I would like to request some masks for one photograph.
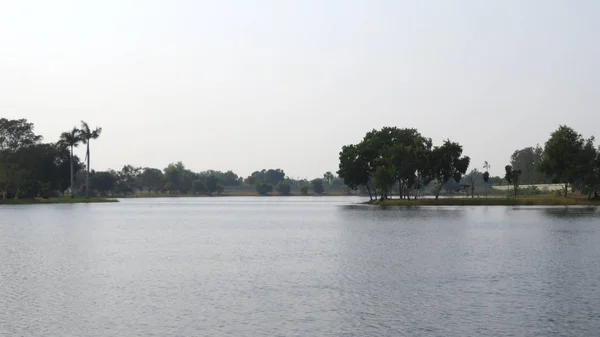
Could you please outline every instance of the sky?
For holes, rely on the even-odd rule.
[[[560,124],[569,125],[588,138],[600,129],[600,19],[600,0],[533,0],[291,0],[147,1],[119,0],[91,1],[18,1],[0,0],[0,118],[27,118],[47,141],[56,141],[61,133],[84,121],[103,128],[102,136],[91,144],[92,169],[119,169],[124,165],[162,168],[180,160],[191,170],[231,170],[243,176],[264,168],[281,168],[292,178],[312,178],[337,169],[341,146],[359,142],[367,131],[385,126],[414,127],[439,145],[446,138],[460,143],[472,161],[471,167],[481,169],[486,160],[492,165],[492,174],[501,174],[514,150],[543,143]]]

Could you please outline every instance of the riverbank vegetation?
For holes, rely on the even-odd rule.
[[[61,197],[68,196],[72,198],[85,197],[91,202],[96,197],[213,196],[271,195],[346,195],[355,193],[345,186],[341,179],[328,172],[321,177],[310,180],[290,177],[281,169],[261,169],[244,178],[231,171],[226,172],[211,170],[196,172],[189,169],[181,162],[171,163],[163,169],[125,165],[119,170],[96,171],[91,168],[91,143],[101,135],[102,127],[93,128],[83,121],[79,128],[74,127],[60,135],[59,141],[46,143],[40,135],[35,134],[33,124],[24,119],[12,120],[1,118],[0,123],[0,200],[33,200],[37,198],[57,200]],[[83,162],[73,151],[81,144],[85,145],[85,157]]]
[[[99,197],[144,197],[278,195],[368,195],[371,200],[415,200],[423,196],[443,197],[482,198],[502,197],[515,199],[548,195],[573,196],[578,198],[597,199],[600,186],[600,152],[595,146],[593,137],[586,139],[569,127],[561,126],[551,134],[544,147],[537,145],[515,151],[504,169],[504,176],[490,176],[490,164],[474,165],[459,143],[450,140],[434,145],[431,139],[423,135],[415,129],[388,127],[368,132],[359,143],[344,146],[339,155],[339,169],[336,174],[328,172],[312,180],[289,177],[281,168],[263,168],[245,177],[230,171],[209,170],[196,172],[188,168],[181,162],[171,163],[164,168],[140,167],[125,164],[120,170],[97,171],[91,168],[91,143],[101,135],[102,127],[92,128],[85,121],[63,133],[56,142],[44,142],[40,135],[35,134],[33,124],[24,119],[12,120],[1,118],[0,123],[0,200],[36,200],[85,197],[92,201]],[[73,152],[82,143],[85,147],[85,157],[83,161]]]
[[[27,198],[5,199],[0,199],[0,205],[4,204],[11,205],[43,204],[66,204],[89,203],[105,203],[118,202],[118,199],[102,198],[90,198],[80,197],[72,198],[68,197],[48,198]]]
[[[388,127],[368,132],[358,144],[344,146],[339,155],[339,175],[351,189],[366,189],[371,201],[379,200],[379,204],[448,204],[587,204],[584,199],[595,205],[600,187],[600,150],[594,144],[594,137],[586,139],[571,128],[562,125],[551,134],[543,149],[539,145],[515,151],[504,169],[504,178],[490,176],[488,162],[483,163],[484,172],[473,169],[467,174],[467,170],[471,162],[469,156],[463,156],[461,144],[448,140],[434,147],[431,139],[423,136],[415,129],[403,129]],[[560,184],[563,199],[559,202],[551,198],[523,198],[523,196],[538,196],[555,192],[548,189],[542,190],[538,186],[550,186],[544,183]],[[444,189],[451,195],[461,195],[465,198],[438,199]],[[481,199],[481,192],[485,193],[485,197],[505,194],[506,198]],[[424,195],[434,195],[434,199],[415,200]],[[577,198],[567,199],[569,192],[574,193]],[[493,189],[499,184],[509,188]],[[521,188],[521,184],[528,184],[527,188]]]
[[[373,200],[369,204],[384,206],[574,206],[578,205],[589,206],[600,206],[600,200],[589,199],[585,198],[568,198],[553,196],[540,196],[536,197],[519,197],[515,198],[511,197],[470,198],[446,198],[434,199],[430,198],[414,199],[395,199]]]

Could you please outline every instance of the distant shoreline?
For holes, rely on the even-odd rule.
[[[52,198],[44,199],[40,198],[28,199],[0,199],[0,205],[23,205],[56,204],[65,204],[88,203],[101,203],[118,202],[118,199],[108,198],[85,198],[79,197],[75,198],[65,197],[61,197],[59,198]]]
[[[546,197],[529,197],[507,198],[499,198],[450,198],[430,199],[432,198],[412,200],[400,199],[375,200],[366,202],[366,204],[377,206],[600,206],[600,200],[591,200],[580,198]]]

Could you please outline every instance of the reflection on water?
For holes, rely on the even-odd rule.
[[[113,336],[117,335],[242,336],[265,335],[296,336],[480,336],[484,335],[595,336],[600,329],[600,298],[598,290],[600,275],[600,214],[593,208],[459,207],[414,207],[381,209],[358,204],[359,198],[200,198],[179,199],[126,200],[118,204],[0,207],[0,336]]]

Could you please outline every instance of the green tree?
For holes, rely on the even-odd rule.
[[[116,172],[117,179],[116,188],[116,193],[120,195],[125,195],[133,193],[141,187],[138,186],[139,178],[142,172],[141,168],[130,166],[132,165],[126,165],[118,172]]]
[[[373,177],[373,182],[375,187],[380,190],[381,194],[381,199],[385,199],[388,198],[391,188],[396,180],[395,178],[394,171],[391,167],[379,166],[375,171]]]
[[[153,191],[158,192],[163,188],[165,184],[163,174],[161,170],[154,168],[144,168],[142,172],[138,178],[138,184],[141,188],[145,187],[150,194]]]
[[[491,167],[487,160],[486,162],[485,160],[483,167],[484,169],[485,170],[483,174],[483,178],[485,189],[485,196],[487,199],[488,195],[487,192],[489,180],[490,180],[490,175],[489,171]]]
[[[335,178],[335,176],[331,173],[333,172],[327,171],[323,176],[323,180],[327,185],[331,185],[333,182]]]
[[[192,182],[192,192],[196,194],[205,193],[209,192],[208,191],[203,180],[197,179]]]
[[[438,184],[435,193],[436,200],[438,199],[441,189],[445,183],[452,179],[458,183],[460,180],[462,175],[466,173],[471,159],[467,156],[461,157],[462,153],[462,146],[457,143],[446,140],[442,146],[436,147],[430,153],[428,172],[430,178],[437,180]]]
[[[285,196],[290,195],[291,189],[291,187],[289,183],[285,182],[281,182],[277,187],[277,190],[280,194]]]
[[[215,193],[217,191],[218,183],[217,179],[215,175],[211,174],[212,175],[207,176],[205,182],[206,183],[204,183],[208,193],[211,194]]]
[[[600,198],[598,195],[598,190],[600,190],[600,149],[596,150],[594,143],[594,138],[592,137],[586,141],[585,144],[580,154],[578,161],[578,165],[576,169],[577,173],[577,178],[573,183],[573,187],[582,193],[588,195],[588,199],[592,199],[592,194],[594,199]]]
[[[112,194],[115,190],[118,182],[118,178],[116,172],[112,171],[103,171],[95,172],[97,171],[92,171],[89,178],[90,187],[90,191],[94,191],[96,193],[101,196],[108,196]]]
[[[307,194],[308,196],[309,187],[307,186],[302,186],[300,190],[302,195],[306,196]]]
[[[42,136],[35,134],[33,130],[34,128],[33,123],[29,123],[26,119],[10,120],[4,118],[0,118],[0,151],[5,151],[14,152],[22,148],[37,144],[43,140]]]
[[[71,197],[74,198],[74,163],[73,159],[74,155],[74,147],[77,147],[81,141],[80,130],[75,127],[73,127],[71,131],[62,133],[60,138],[60,142],[66,146],[70,147],[70,179]]]
[[[324,191],[323,179],[318,178],[311,181],[312,188],[315,194],[322,194]]]
[[[339,164],[339,169],[337,173],[343,180],[345,185],[354,190],[361,186],[365,186],[372,201],[372,196],[371,189],[369,185],[370,179],[370,169],[366,159],[361,154],[357,146],[353,145],[349,145],[347,146],[343,146],[339,156],[340,163]]]
[[[542,172],[539,169],[543,153],[543,149],[538,145],[535,147],[527,147],[516,151],[512,154],[510,164],[512,167],[521,171],[520,183],[525,184],[539,184],[546,183],[548,179],[546,175]]]
[[[273,191],[273,186],[267,183],[261,182],[260,182],[256,184],[255,188],[259,195],[267,195]]]
[[[543,157],[540,164],[540,170],[550,176],[553,182],[564,184],[564,197],[567,197],[569,185],[573,184],[578,180],[579,168],[581,165],[581,159],[585,141],[581,135],[571,128],[562,124],[558,129],[551,134],[550,138],[546,143],[544,148]]]
[[[505,179],[506,179],[508,183],[512,183],[514,192],[514,197],[516,198],[518,193],[518,189],[520,182],[520,177],[522,173],[523,172],[519,169],[515,169],[510,165],[506,165],[505,168]]]
[[[100,135],[102,131],[102,128],[98,127],[92,131],[89,126],[86,122],[82,121],[82,127],[80,133],[81,140],[86,146],[86,187],[85,192],[86,198],[89,197],[89,184],[90,162],[90,143],[92,139],[97,139]]]

